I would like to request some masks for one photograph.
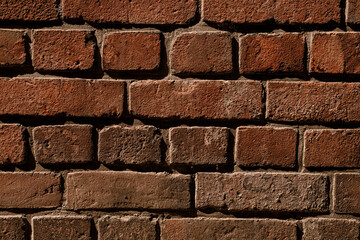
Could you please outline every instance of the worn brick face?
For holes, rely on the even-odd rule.
[[[25,33],[24,31],[16,30],[7,30],[1,29],[0,32],[0,67],[9,67],[21,65],[25,63],[26,59],[25,41],[24,37]],[[1,2],[0,5],[1,7]]]
[[[25,163],[26,159],[25,158],[26,154],[25,145],[24,127],[19,124],[0,124],[0,165],[17,165]]]
[[[350,24],[356,24],[356,25],[360,23],[360,1],[356,0],[347,0],[347,17],[346,22]]]
[[[0,239],[5,240],[25,240],[26,238],[26,234],[25,230],[26,230],[25,226],[25,222],[23,217],[18,215],[2,215],[4,216],[0,216]]]
[[[340,173],[336,173],[335,176],[335,189],[334,193],[335,199],[334,208],[336,213],[340,213],[359,214],[360,212],[360,175],[355,173],[354,174]]]

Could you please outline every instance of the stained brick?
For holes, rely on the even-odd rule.
[[[0,66],[3,67],[11,67],[21,65],[25,63],[26,61],[25,38],[24,40],[25,31],[15,30],[7,30],[1,29],[0,32]],[[1,2],[0,5],[1,7]]]
[[[346,5],[347,3],[347,12],[346,16],[347,16],[346,22],[350,24],[356,24],[356,25],[360,23],[360,1],[356,0],[347,0]]]
[[[24,127],[19,124],[0,124],[0,165],[6,165],[10,164],[17,165],[25,163],[26,159],[25,158],[26,151],[25,148],[25,144]]]
[[[0,239],[5,240],[25,240],[26,238],[25,225],[25,221],[23,217],[18,215],[10,215],[6,216],[0,216]]]
[[[336,173],[335,176],[335,184],[334,182],[335,188],[334,193],[335,199],[334,208],[336,213],[347,213],[360,214],[360,174],[342,173]]]

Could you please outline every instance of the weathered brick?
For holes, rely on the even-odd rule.
[[[310,72],[320,73],[343,74],[360,74],[360,67],[358,63],[360,60],[360,52],[358,46],[359,41],[360,43],[360,33],[348,32],[344,33],[315,33],[313,37],[311,49],[310,68]]]
[[[296,129],[290,128],[266,127],[240,127],[236,130],[235,153],[235,161],[239,166],[246,167],[263,167],[286,168],[293,168],[296,166],[297,138],[298,133]]]
[[[244,74],[263,73],[300,73],[305,71],[305,38],[303,34],[274,34],[260,35],[250,34],[241,38],[240,48],[241,53],[240,66],[240,72]]]
[[[120,240],[136,239],[149,240],[153,240],[157,239],[156,228],[156,221],[149,219],[151,218],[144,217],[126,216],[122,217],[114,216],[106,216],[99,219],[99,235],[100,239],[105,240],[111,240],[115,239]]]
[[[300,121],[323,122],[360,122],[360,83],[346,83],[302,82],[271,81],[267,83],[267,102],[266,117],[269,119],[279,121]]]
[[[205,32],[201,33],[186,33],[182,34],[176,38],[172,46],[171,59],[171,66],[174,73],[181,74],[192,73],[190,74],[211,73],[229,73],[233,70],[232,51],[232,40],[229,33],[217,32]]]
[[[122,114],[124,97],[125,85],[124,81],[98,80],[68,79],[52,79],[40,78],[36,79],[28,78],[13,78],[15,79],[0,78],[0,89],[2,89],[0,96],[0,115],[21,115],[44,116],[65,116],[88,117],[118,117]]]
[[[360,214],[360,174],[342,173],[335,173],[335,188],[334,192],[335,200],[334,206],[335,212],[340,213],[347,213]]]
[[[130,110],[133,115],[146,118],[167,118],[190,119],[259,119],[262,115],[262,88],[260,82],[252,81],[231,81],[211,80],[207,81],[203,80],[183,81],[177,80],[173,81],[167,80],[156,81],[150,80],[140,81],[135,82],[130,85]]]
[[[86,216],[72,216],[50,215],[48,216],[37,216],[32,218],[32,239],[48,239],[65,240],[72,239],[91,240],[91,219]]]
[[[25,41],[24,37],[25,33],[24,31],[16,30],[7,30],[1,29],[0,32],[0,66],[3,67],[8,67],[21,65],[25,63],[26,59]]]
[[[25,222],[23,217],[18,215],[11,215],[7,216],[0,216],[0,239],[5,240],[25,240],[26,238],[25,226]]]
[[[60,204],[62,196],[60,189],[60,179],[59,175],[50,173],[42,173],[38,172],[26,173],[22,172],[8,173],[0,173],[0,181],[2,186],[0,189],[0,208],[48,208],[58,207]]]
[[[350,24],[359,24],[360,22],[360,1],[356,0],[347,0],[347,12],[346,16],[347,16],[346,22]]]
[[[212,209],[222,209],[230,211],[255,211],[296,212],[327,212],[329,207],[328,190],[328,179],[326,175],[320,174],[279,173],[234,173],[230,174],[212,173],[198,173],[196,176],[196,191],[195,202],[196,208],[203,209],[211,208]]]
[[[45,126],[35,127],[33,130],[33,144],[35,159],[39,163],[47,165],[60,164],[81,164],[91,162],[93,159],[92,127],[91,125],[77,125],[63,125]]]
[[[19,124],[0,124],[0,165],[5,165],[12,164],[17,165],[25,163],[25,143],[24,128]]]
[[[36,30],[33,35],[34,40],[33,47],[33,63],[35,70],[44,71],[55,71],[78,70],[87,70],[93,67],[94,61],[94,49],[95,45],[91,31],[75,30]]]
[[[103,51],[103,68],[106,70],[117,70],[121,71],[130,70],[154,70],[159,68],[161,59],[161,46],[160,33],[156,32],[143,32],[125,31],[127,32],[110,33],[105,36]]]
[[[253,24],[273,22],[280,24],[319,24],[334,23],[339,24],[341,20],[341,0],[324,0],[320,2],[316,0],[294,0],[290,2],[287,0],[260,0],[256,1],[250,0],[204,0],[203,7],[205,21],[220,23],[226,23],[230,22],[240,24]]]
[[[115,208],[128,209],[186,209],[190,208],[190,187],[191,181],[190,176],[175,174],[170,175],[162,173],[147,173],[100,171],[93,171],[91,172],[77,172],[68,174],[67,181],[67,207],[70,209],[111,209]]]
[[[154,24],[158,25],[179,24],[181,25],[189,23],[196,15],[198,0],[149,0],[145,1],[137,0],[102,0],[104,1],[90,0],[85,2],[82,0],[63,0],[64,15],[65,19],[83,19],[88,22],[103,23],[119,23],[142,24]]]
[[[102,130],[99,135],[99,161],[107,165],[115,165],[120,164],[131,165],[154,164],[160,164],[161,160],[161,135],[157,128],[150,126],[137,126],[133,127],[111,126]]]
[[[315,239],[320,240],[337,239],[348,240],[359,239],[359,222],[350,219],[346,219],[312,218],[303,220],[303,235],[302,240],[313,240]]]
[[[170,149],[170,163],[173,164],[202,165],[211,165],[226,164],[227,160],[229,135],[229,129],[222,127],[176,127],[170,129],[169,133]]]
[[[174,239],[181,240],[193,240],[222,239],[241,239],[264,240],[276,239],[280,240],[296,240],[297,230],[295,221],[272,220],[268,219],[242,219],[226,218],[222,219],[216,218],[187,218],[185,219],[167,219],[162,222],[161,227],[161,239],[166,240]]]

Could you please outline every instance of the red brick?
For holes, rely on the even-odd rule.
[[[263,211],[267,212],[271,211],[280,212],[327,212],[329,207],[328,188],[328,179],[326,175],[320,174],[281,173],[233,173],[229,174],[213,173],[198,173],[196,176],[196,189],[195,204],[197,209],[221,209],[231,211]]]
[[[303,220],[303,235],[302,240],[312,240],[317,239],[321,240],[334,239],[350,240],[354,239],[358,239],[359,235],[359,222],[349,219],[345,219],[313,218]]]
[[[211,80],[207,81],[203,80],[183,81],[178,80],[176,81],[165,80],[157,81],[150,80],[146,81],[139,81],[135,82],[130,85],[130,110],[132,114],[139,117],[152,118],[167,118],[190,119],[259,119],[262,115],[262,88],[260,82],[252,81],[231,81]]]
[[[91,218],[84,216],[65,216],[57,215],[49,216],[38,216],[32,218],[32,239],[48,239],[65,240],[72,239],[91,240]]]
[[[347,0],[347,17],[346,22],[350,24],[359,24],[360,22],[360,1],[356,0]]]
[[[305,68],[304,62],[305,58],[305,38],[303,34],[282,34],[260,35],[250,34],[252,35],[247,35],[241,38],[240,49],[241,49],[240,72],[244,74],[261,73],[297,73],[304,72]]]
[[[0,165],[5,165],[12,164],[17,165],[25,163],[25,144],[24,127],[19,124],[0,124]]]
[[[295,222],[291,221],[274,220],[266,219],[245,219],[225,218],[221,219],[217,218],[185,218],[181,219],[167,219],[162,222],[161,227],[161,239],[166,240],[174,239],[181,240],[193,240],[222,239],[241,239],[264,240],[271,240],[275,239],[282,240],[296,240],[296,235],[297,228]]]
[[[0,208],[21,208],[25,209],[32,208],[40,208],[44,209],[49,208],[54,208],[59,206],[61,201],[62,195],[60,191],[60,178],[58,174],[36,172],[28,173],[21,172],[11,173],[6,173],[2,172],[0,176],[1,187],[0,192]]]
[[[26,56],[25,43],[24,37],[25,33],[24,31],[14,30],[2,30],[4,29],[0,30],[0,66],[4,67],[8,67],[20,65],[24,64],[26,60]]]
[[[10,80],[5,78],[0,78],[0,87],[2,90],[0,96],[0,115],[21,115],[44,116],[64,116],[87,117],[119,117],[123,111],[123,106],[125,86],[125,82],[121,81],[101,80],[65,79],[52,79],[40,78],[36,79],[28,78],[15,78]]]
[[[161,164],[161,136],[159,131],[157,128],[150,126],[137,126],[133,127],[111,126],[102,130],[99,135],[99,161],[107,165],[115,165],[120,164],[131,165],[154,164]]]
[[[301,82],[283,82],[272,81],[267,83],[267,102],[266,117],[269,119],[279,121],[300,121],[323,122],[358,122],[360,119],[360,84],[356,83],[345,83]]]
[[[194,74],[205,73],[229,73],[233,70],[232,53],[232,40],[229,33],[209,32],[205,32],[201,33],[186,33],[178,36],[172,46],[171,58],[171,62],[173,73],[182,74],[190,73]]]
[[[58,11],[57,0],[49,0],[45,1],[33,0],[8,0],[0,2],[0,20],[14,21],[53,21],[58,19]]]
[[[160,33],[156,32],[119,32],[117,33],[110,33],[105,36],[103,51],[103,68],[106,70],[117,70],[121,71],[128,70],[154,70],[160,67],[161,53],[161,46]]]
[[[190,208],[190,203],[191,199],[190,194],[190,176],[177,174],[152,173],[148,173],[101,171],[94,171],[90,172],[77,172],[68,174],[67,181],[67,207],[70,209],[112,209],[116,208],[125,209],[176,209],[178,210]]]
[[[260,0],[256,1],[250,0],[204,0],[203,7],[205,21],[220,23],[227,23],[229,22],[241,24],[250,24],[274,22],[280,24],[318,24],[335,23],[339,24],[341,19],[341,0],[325,0],[320,2],[316,0],[294,0],[290,2],[287,0]]]
[[[239,166],[246,167],[263,167],[286,168],[293,168],[296,166],[297,138],[297,130],[292,128],[262,127],[240,127],[236,130],[235,153],[235,161]]]
[[[85,2],[81,0],[64,0],[63,3],[64,15],[65,19],[83,19],[88,22],[103,23],[119,23],[142,24],[186,24],[193,19],[196,15],[198,0],[150,0],[145,1],[137,0],[102,0],[104,1],[90,0]]]
[[[310,69],[311,72],[320,73],[343,74],[360,74],[360,67],[358,63],[360,60],[360,51],[358,45],[360,41],[360,33],[349,32],[345,33],[315,33],[312,42],[311,50]]]
[[[360,214],[360,174],[335,173],[335,181],[334,185],[335,185],[334,195],[335,199],[334,208],[336,213],[345,213]]]
[[[44,71],[55,71],[78,70],[87,70],[93,67],[94,61],[94,51],[95,45],[91,31],[73,30],[36,30],[33,36],[34,40],[33,47],[33,63],[35,70]]]
[[[21,217],[23,216],[15,215],[10,215],[8,216],[0,216],[0,239],[5,240],[24,240],[26,239],[25,224],[24,218]]]
[[[136,239],[149,240],[153,240],[157,239],[156,228],[156,221],[152,220],[149,218],[145,217],[125,216],[121,217],[117,216],[106,216],[99,219],[99,235],[100,239],[105,240],[111,240],[115,239],[120,240]]]
[[[54,126],[41,126],[33,129],[33,140],[35,160],[41,164],[49,165],[58,164],[81,164],[91,162],[93,159],[92,127],[91,125],[56,125]]]
[[[173,164],[200,165],[211,165],[226,164],[227,160],[229,135],[229,129],[222,127],[176,127],[170,129],[169,133],[170,149],[170,163]]]

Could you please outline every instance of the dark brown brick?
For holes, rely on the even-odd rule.
[[[296,166],[297,138],[297,130],[292,128],[264,127],[240,127],[236,130],[235,153],[235,161],[239,166],[246,167],[263,167],[286,168],[293,168]]]
[[[91,162],[93,159],[92,127],[91,125],[54,125],[52,126],[41,126],[33,129],[33,139],[35,160],[39,163],[47,165],[60,164],[81,164]]]
[[[25,148],[25,144],[24,127],[19,124],[0,124],[0,165],[6,165],[10,164],[17,165],[25,163],[25,155],[26,151]]]
[[[360,214],[360,174],[342,173],[335,173],[335,181],[334,185],[335,185],[334,195],[335,199],[334,208],[336,213],[345,213]]]
[[[25,41],[24,38],[25,33],[24,31],[14,30],[7,30],[1,29],[0,32],[0,66],[3,67],[9,67],[21,65],[25,63],[26,59]],[[1,2],[0,5],[1,7]]]
[[[263,211],[267,212],[271,211],[278,212],[327,212],[329,207],[328,186],[328,179],[326,175],[320,174],[281,173],[234,173],[230,174],[212,173],[198,173],[196,176],[196,189],[195,204],[197,209],[222,209],[230,211]]]
[[[262,88],[260,82],[252,81],[231,81],[211,80],[207,81],[203,80],[183,81],[178,80],[174,81],[166,80],[157,81],[151,80],[139,81],[135,82],[130,85],[130,110],[132,114],[138,117],[151,118],[166,118],[189,119],[259,119],[262,115]]]
[[[356,0],[347,0],[347,12],[346,16],[347,16],[346,22],[350,24],[356,24],[356,25],[360,23],[360,1]]]
[[[115,208],[128,209],[176,209],[178,210],[190,208],[190,176],[177,174],[152,173],[148,173],[101,171],[92,171],[90,172],[77,172],[68,174],[67,181],[67,207],[70,209],[111,209]]]
[[[23,217],[18,215],[10,215],[6,216],[0,216],[0,239],[5,240],[25,240],[26,238],[25,226],[25,222]]]
[[[232,53],[232,40],[229,33],[209,32],[205,32],[201,33],[186,33],[181,35],[176,38],[174,43],[173,43],[171,55],[171,62],[173,73],[184,74],[189,73],[193,74],[208,73],[229,73],[233,70]]]
[[[271,81],[267,83],[267,107],[266,118],[277,121],[300,121],[323,122],[360,122],[360,93],[360,84],[356,83],[300,82]]]
[[[107,165],[115,165],[120,164],[131,165],[154,164],[161,164],[161,136],[159,131],[157,128],[150,126],[137,126],[133,127],[111,126],[102,130],[99,135],[99,161]]]

